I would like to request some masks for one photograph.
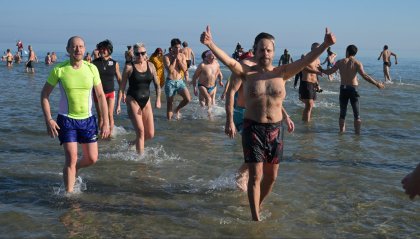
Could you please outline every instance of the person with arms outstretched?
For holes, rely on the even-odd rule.
[[[286,95],[285,84],[287,79],[293,76],[316,59],[331,45],[335,43],[335,36],[326,30],[324,41],[321,45],[315,48],[302,59],[286,65],[278,67],[273,67],[274,51],[275,44],[273,36],[267,33],[261,33],[257,35],[254,42],[255,66],[249,66],[240,63],[230,57],[214,43],[209,26],[207,26],[206,31],[201,34],[200,41],[210,49],[219,60],[241,79],[244,85],[245,112],[242,138],[242,142],[245,162],[248,164],[249,171],[248,190],[248,197],[253,221],[260,221],[260,207],[263,201],[272,190],[276,179],[283,148],[283,143],[281,139],[281,122],[284,116],[282,112],[283,108],[283,102]]]

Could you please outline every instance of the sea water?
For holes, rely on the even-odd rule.
[[[264,203],[261,214],[263,221],[258,223],[252,222],[247,195],[235,188],[235,173],[243,161],[240,137],[229,139],[224,133],[225,120],[224,103],[220,98],[222,88],[218,86],[217,103],[212,112],[213,117],[209,119],[206,111],[200,108],[196,96],[182,111],[182,120],[166,121],[166,100],[162,93],[162,109],[154,109],[155,138],[145,143],[145,153],[139,157],[129,143],[136,136],[123,104],[122,115],[115,116],[115,127],[112,139],[99,141],[99,161],[94,165],[80,171],[76,194],[65,195],[62,174],[64,155],[57,139],[48,138],[40,103],[40,92],[53,66],[35,63],[36,74],[25,74],[23,63],[8,69],[3,63],[0,67],[0,82],[2,86],[0,103],[0,238],[15,238],[110,237],[155,238],[178,237],[191,238],[420,238],[420,198],[412,201],[403,193],[400,180],[418,164],[420,133],[419,60],[401,58],[398,65],[390,67],[394,82],[381,91],[361,78],[359,87],[362,124],[361,136],[354,135],[352,113],[349,106],[347,118],[347,133],[338,134],[339,99],[339,80],[329,82],[325,76],[320,80],[324,92],[319,94],[309,125],[301,122],[303,105],[298,99],[298,92],[289,81],[286,86],[287,94],[284,105],[296,125],[295,133],[285,133],[284,160],[280,163],[279,174],[272,192]],[[376,79],[383,80],[382,63],[373,57],[361,58],[366,71]],[[57,113],[59,90],[55,89],[50,98],[54,118]],[[226,67],[222,68],[225,80],[230,74]],[[114,57],[123,65],[122,54]],[[59,59],[65,59],[64,53],[59,53]],[[181,97],[176,97],[176,105]]]

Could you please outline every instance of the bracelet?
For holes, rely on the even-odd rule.
[[[51,117],[48,121],[48,122],[55,119],[52,118]]]

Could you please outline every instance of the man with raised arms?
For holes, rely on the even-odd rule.
[[[248,197],[253,221],[260,221],[260,208],[261,204],[267,195],[272,191],[279,167],[279,163],[283,148],[283,144],[281,140],[281,122],[283,118],[282,107],[283,101],[286,95],[285,86],[286,79],[293,76],[317,58],[331,45],[335,43],[335,36],[326,30],[324,43],[310,52],[302,59],[290,64],[278,67],[272,66],[274,55],[274,37],[267,33],[261,33],[255,38],[254,47],[256,66],[249,66],[242,64],[231,58],[214,43],[212,37],[209,26],[206,31],[202,33],[200,40],[205,45],[213,52],[215,56],[225,64],[235,74],[239,76],[243,83],[245,106],[246,110],[243,129],[242,140],[245,161],[248,165],[249,170],[248,191]]]
[[[98,128],[96,123],[96,119],[91,110],[92,103],[92,89],[95,91],[98,101],[104,124],[100,125],[101,137],[105,138],[109,137],[110,132],[108,118],[108,109],[98,70],[96,66],[83,60],[85,49],[85,44],[83,39],[78,36],[69,38],[66,49],[71,59],[57,65],[51,72],[42,90],[41,97],[41,104],[43,111],[48,133],[54,139],[57,135],[61,145],[63,145],[65,156],[65,164],[63,170],[63,175],[65,186],[67,192],[73,192],[76,176],[79,169],[90,166],[98,160],[98,149],[97,140]],[[52,119],[51,113],[49,96],[57,84],[59,84],[61,95],[57,120]],[[82,144],[82,158],[78,160],[78,143]]]
[[[225,107],[226,113],[226,117],[225,132],[230,138],[234,138],[238,132],[242,135],[243,124],[245,111],[245,107],[242,80],[238,78],[235,74],[232,74],[227,84],[226,99]],[[238,170],[236,180],[236,184],[239,189],[245,192],[247,191],[248,175],[249,177],[248,167],[247,163],[243,163]],[[288,128],[288,132],[291,133],[294,131],[294,124],[284,108],[284,106],[282,110],[283,118]],[[254,58],[249,58],[241,61],[241,63],[250,66],[255,66],[256,64]]]

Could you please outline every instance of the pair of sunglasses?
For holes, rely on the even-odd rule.
[[[134,52],[134,55],[137,56],[143,55],[142,56],[146,55],[146,51],[142,52]]]

